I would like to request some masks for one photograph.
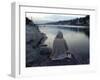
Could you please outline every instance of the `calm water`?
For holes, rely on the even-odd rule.
[[[39,25],[42,27],[39,27],[41,32],[45,33],[47,36],[48,37],[46,41],[45,40],[45,44],[46,44],[50,47],[52,48],[53,44],[53,42],[56,36],[58,31],[61,31],[63,33],[64,39],[65,39],[68,46],[70,52],[75,55],[75,56],[79,61],[81,63],[88,63],[89,61],[89,38],[84,32],[76,31],[71,30],[63,28],[58,28],[58,27],[54,25],[50,26],[51,25],[45,25],[47,26]],[[68,26],[69,27],[67,24],[66,27]],[[65,28],[65,25],[64,26]]]

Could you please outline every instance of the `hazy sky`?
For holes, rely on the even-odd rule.
[[[55,14],[51,14],[37,13],[27,13],[26,16],[31,19],[36,23],[38,24],[50,22],[54,22],[55,20],[55,22],[61,20],[68,20],[82,17],[85,17],[85,15],[69,15]]]

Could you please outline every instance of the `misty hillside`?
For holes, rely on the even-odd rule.
[[[47,24],[60,25],[72,25],[85,26],[89,26],[89,15],[85,16],[87,17],[78,18],[70,20],[66,20],[54,22],[45,23]]]

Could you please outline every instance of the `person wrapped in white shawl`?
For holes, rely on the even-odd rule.
[[[61,59],[65,59],[65,58],[71,58],[71,54],[68,53],[68,47],[66,42],[65,39],[63,38],[63,33],[61,31],[59,31],[53,43],[53,49],[52,49],[52,53],[51,56],[50,56],[51,60],[61,60]],[[67,53],[68,53],[68,54]]]

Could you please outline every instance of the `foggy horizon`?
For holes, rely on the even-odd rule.
[[[69,15],[65,15],[61,14],[63,15],[55,14],[48,14],[34,13],[27,13],[26,16],[27,17],[37,24],[43,24],[51,22],[55,22],[59,21],[70,20],[78,18],[85,17],[87,15],[71,15],[73,14]]]

